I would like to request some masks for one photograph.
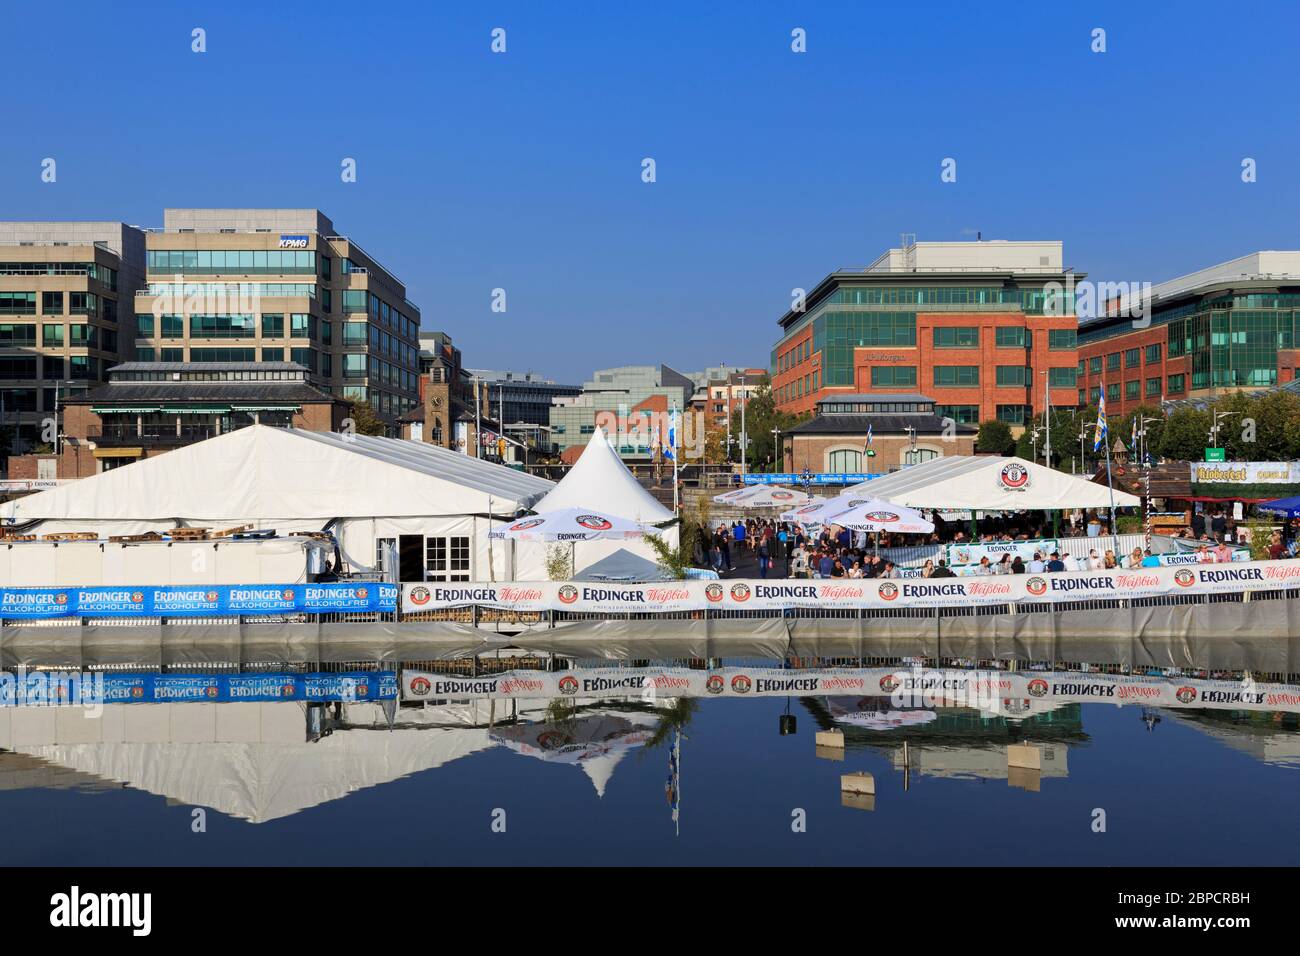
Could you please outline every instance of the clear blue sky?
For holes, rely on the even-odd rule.
[[[0,162],[0,219],[113,219],[160,226],[164,206],[317,206],[404,281],[428,328],[450,331],[471,366],[530,368],[579,383],[597,366],[665,362],[687,371],[721,361],[765,366],[793,286],[811,287],[833,268],[865,264],[909,231],[923,240],[1063,239],[1067,263],[1099,280],[1157,281],[1258,249],[1300,247],[1295,41],[1300,29],[1297,3],[675,3],[322,3],[6,3],[6,111]],[[58,159],[58,183],[40,182],[42,158]],[[490,53],[490,30],[507,29],[507,54]],[[357,159],[358,183],[340,182],[342,158]],[[507,313],[489,311],[492,288],[507,289]],[[1241,183],[1242,157],[1258,161],[1258,182]],[[208,53],[191,53],[192,28],[206,28]],[[957,159],[957,183],[940,183],[940,162]],[[790,52],[793,28],[807,30],[808,53]],[[1107,30],[1107,53],[1090,52],[1092,28]],[[641,182],[642,157],[657,160],[657,183]]]

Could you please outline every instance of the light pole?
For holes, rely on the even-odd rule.
[[[1086,425],[1083,425],[1078,437],[1080,442],[1080,462],[1079,471],[1081,475],[1085,470],[1085,442],[1088,433]]]
[[[1219,422],[1220,418],[1241,414],[1234,411],[1214,412],[1213,423],[1209,435],[1212,448],[1218,448],[1218,438],[1220,430]]]
[[[1147,437],[1147,424],[1162,420],[1157,418],[1141,418],[1139,421],[1139,429],[1138,433],[1140,452],[1140,460],[1144,465],[1147,461],[1148,454]]]
[[[780,428],[774,426],[771,431],[774,435],[774,452],[773,456],[774,464],[774,471],[783,469],[783,462],[784,464],[783,454],[780,442]],[[776,461],[781,463],[779,469],[775,464]]]
[[[905,431],[909,434],[909,459],[908,464],[915,464],[916,446],[916,428],[910,425],[905,427]]]
[[[1051,451],[1050,436],[1050,369],[1041,371],[1044,378],[1044,412],[1045,438],[1043,447],[1046,467],[1051,467],[1050,460]]]
[[[740,440],[741,456],[742,482],[747,473],[747,460],[748,442],[746,428],[746,404],[747,393],[742,389],[741,396],[741,435]]]

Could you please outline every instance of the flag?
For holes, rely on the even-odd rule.
[[[664,451],[664,458],[676,462],[676,456],[677,442],[676,438],[678,423],[678,414],[675,404],[670,414],[667,447]]]
[[[873,442],[873,430],[872,425],[873,424],[869,423],[868,428],[866,439],[866,443],[869,447]]]
[[[1135,452],[1137,447],[1137,415],[1135,412],[1131,427],[1130,452]]]
[[[1103,393],[1099,398],[1098,416],[1095,428],[1094,441],[1094,451],[1101,450],[1108,437],[1108,429],[1105,408],[1105,397]]]

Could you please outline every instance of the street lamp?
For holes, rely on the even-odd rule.
[[[780,462],[783,469],[783,454],[780,442],[780,428],[774,426],[771,430],[774,436],[774,447],[773,458],[774,462]]]
[[[1146,464],[1148,456],[1147,443],[1146,437],[1147,433],[1146,425],[1162,420],[1158,418],[1141,418],[1139,421],[1139,429],[1137,433],[1140,451],[1139,453],[1141,463]]]
[[[1050,459],[1051,452],[1050,433],[1050,378],[1048,369],[1041,372],[1044,377],[1044,409],[1043,414],[1045,429],[1044,453],[1046,466],[1051,468]]]
[[[1223,417],[1227,417],[1240,414],[1239,412],[1234,411],[1214,412],[1213,422],[1209,435],[1211,447],[1215,448],[1219,447],[1218,442],[1218,437],[1220,430],[1219,420]]]
[[[1082,426],[1078,437],[1080,442],[1080,454],[1079,471],[1081,475],[1085,470],[1085,441],[1088,434],[1088,430],[1086,424]]]

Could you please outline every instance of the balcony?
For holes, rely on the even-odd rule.
[[[182,424],[179,433],[174,425],[145,425],[138,433],[134,425],[104,425],[100,433],[87,435],[87,440],[105,448],[130,447],[178,447],[214,437],[219,433],[214,425],[201,424]]]

